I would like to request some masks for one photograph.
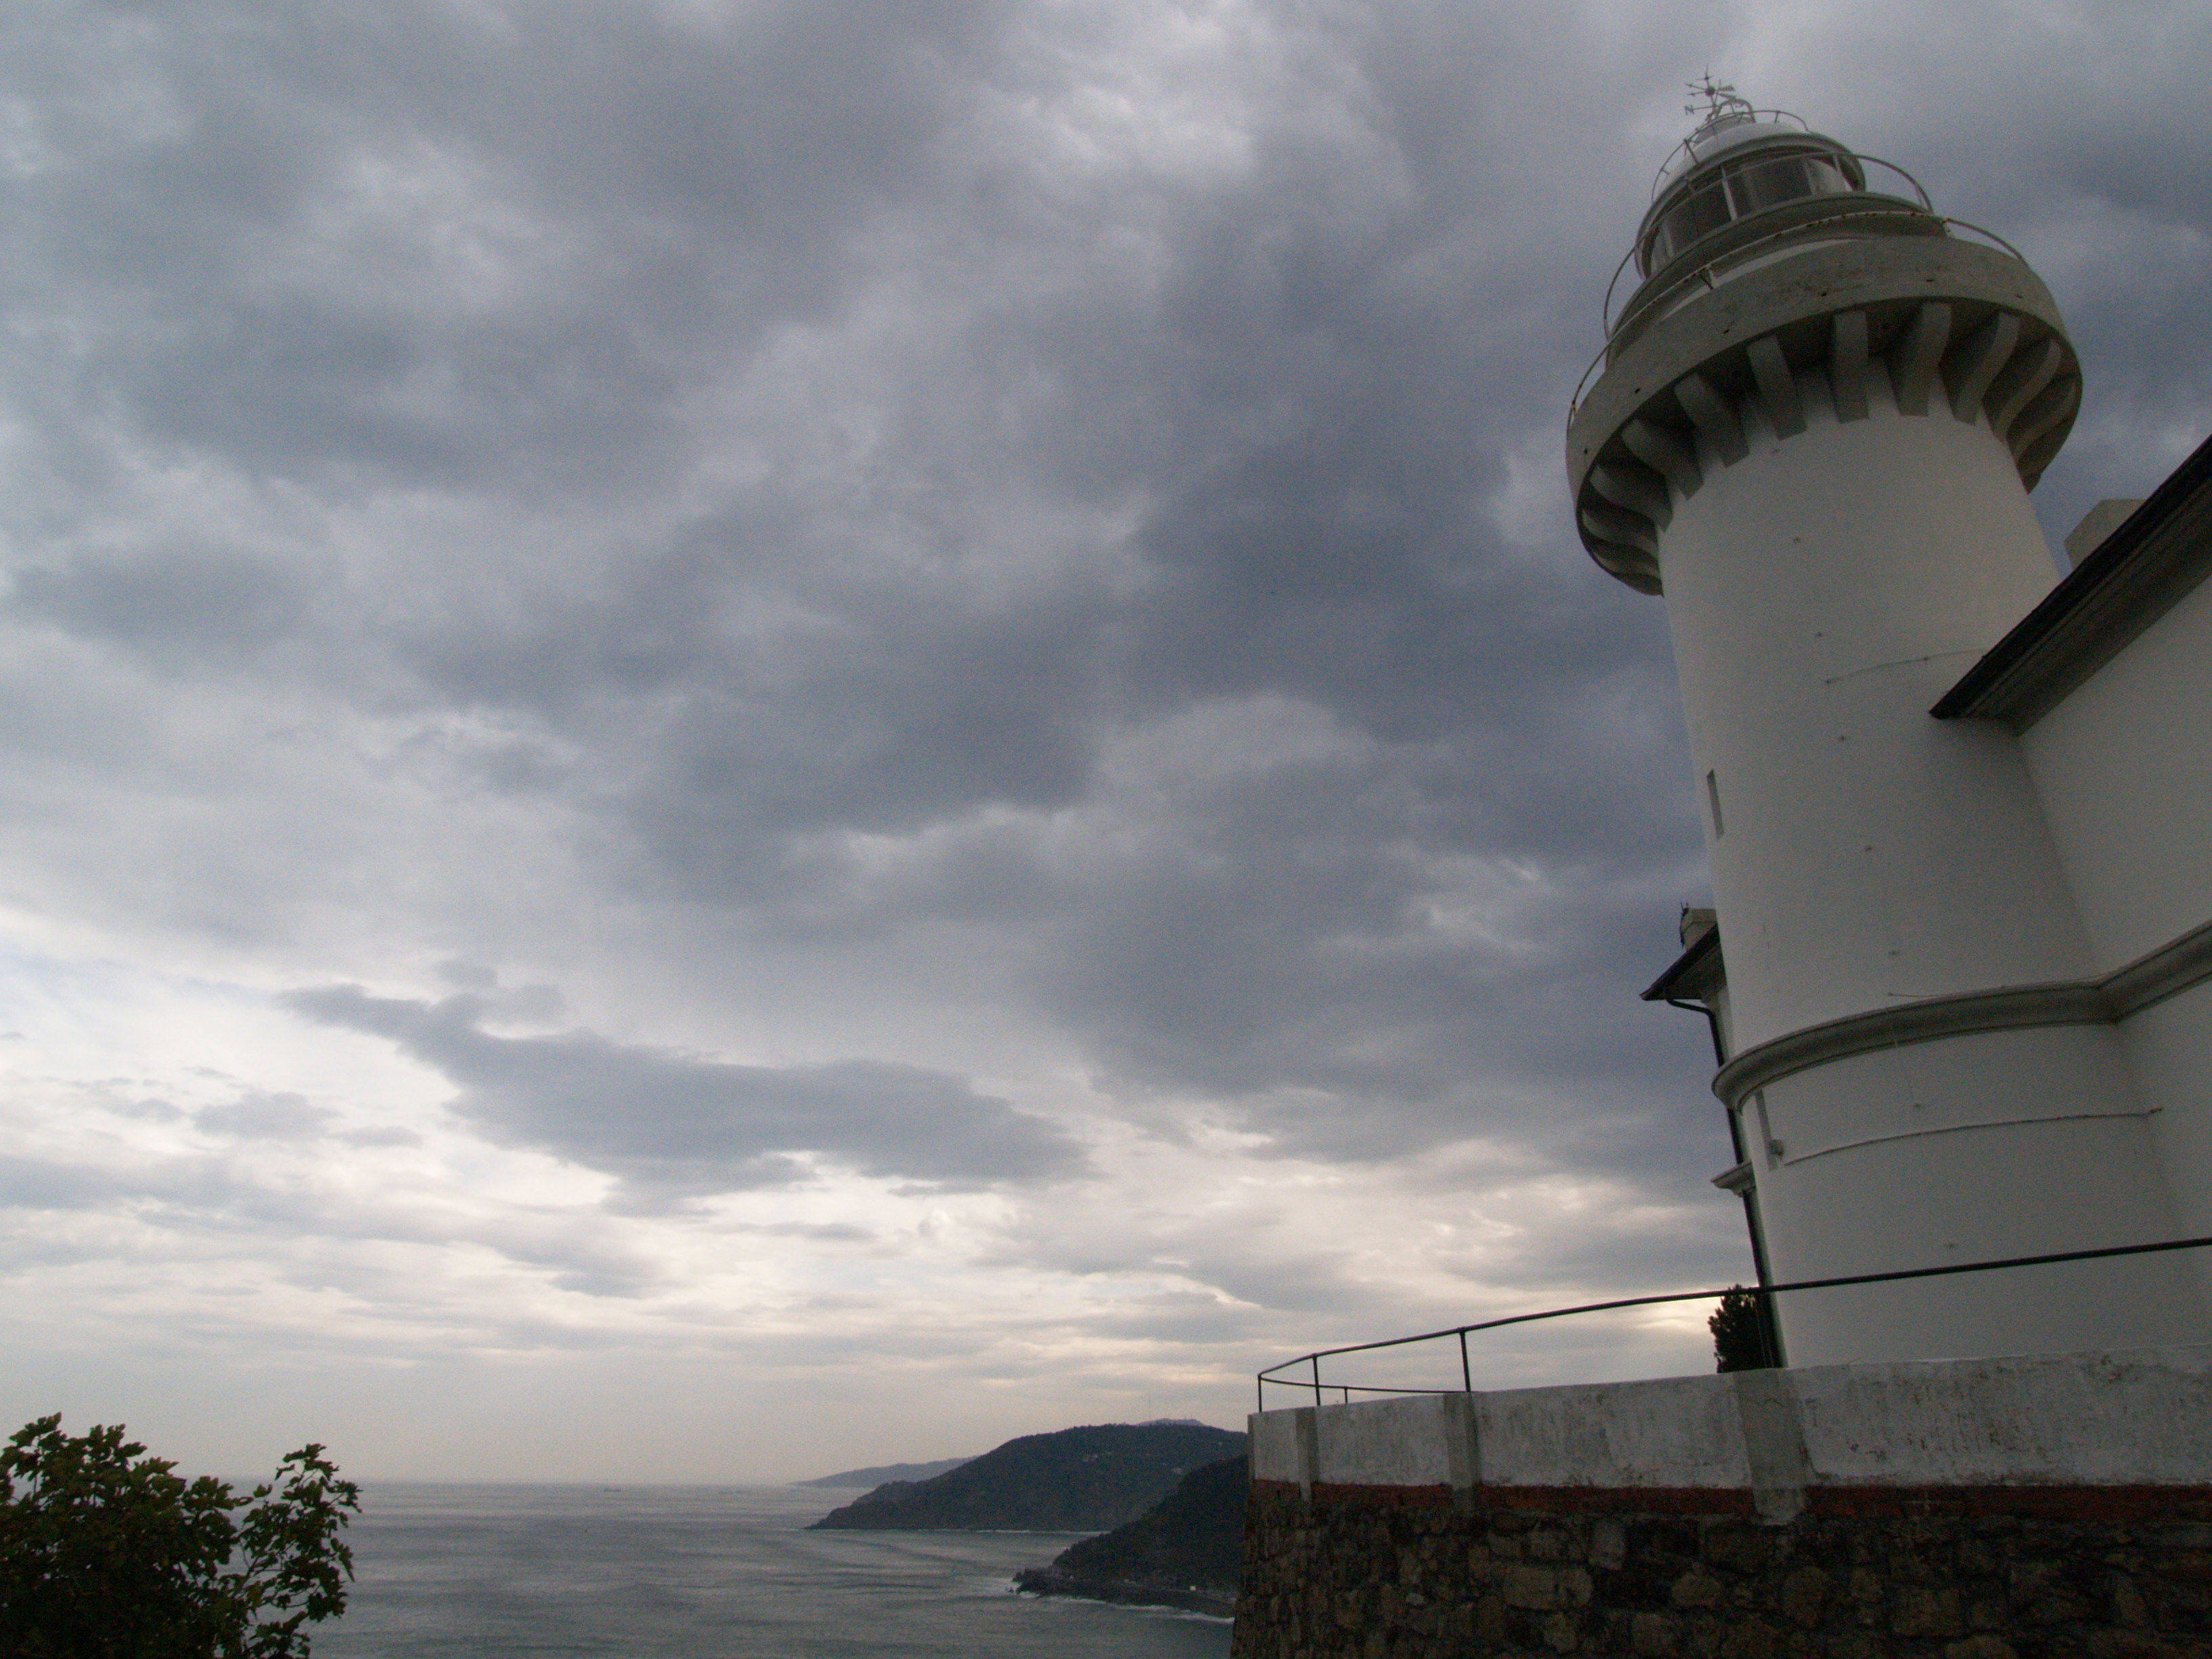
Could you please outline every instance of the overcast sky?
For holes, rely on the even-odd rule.
[[[16,3],[0,26],[0,1407],[128,1424],[189,1466],[247,1473],[311,1437],[363,1475],[744,1480],[965,1452],[1067,1423],[1186,1415],[1239,1422],[1256,1365],[1310,1348],[1556,1303],[1748,1276],[1702,1024],[1634,995],[1674,954],[1677,907],[1706,892],[1662,608],[1599,574],[1572,535],[1559,457],[1565,404],[1599,341],[1600,301],[1703,70],[1917,173],[1943,208],[2019,246],[2059,296],[2088,377],[2084,419],[2038,497],[2055,535],[2101,495],[2142,495],[2212,428],[2212,11],[2201,4],[1488,3],[1486,0],[393,0],[356,5]],[[1703,1368],[1702,1310],[1478,1349],[1478,1385]]]

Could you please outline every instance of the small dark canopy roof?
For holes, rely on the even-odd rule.
[[[1640,995],[1647,1001],[1707,1000],[1727,983],[1719,926],[1712,924],[1692,939],[1671,966]]]

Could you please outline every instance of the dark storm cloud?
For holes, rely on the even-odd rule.
[[[462,1088],[452,1109],[495,1140],[544,1152],[619,1177],[632,1203],[648,1206],[712,1194],[794,1185],[812,1179],[809,1156],[866,1175],[958,1191],[1081,1174],[1082,1151],[1050,1124],[975,1091],[961,1079],[909,1066],[856,1060],[780,1068],[727,1064],[573,1032],[550,1037],[504,1037],[478,1029],[485,1005],[470,994],[430,1002],[372,997],[353,987],[292,992],[283,1004],[313,1020],[387,1037]]]
[[[1549,1137],[1569,1132],[1540,1120],[1564,1093],[1607,1128],[1604,1160],[1708,1161],[1711,1149],[1677,1153],[1683,1114],[1711,1115],[1694,1087],[1698,1035],[1632,1004],[1632,988],[1668,955],[1674,902],[1699,896],[1661,613],[1598,575],[1559,525],[1536,552],[1508,545],[1494,511],[1514,451],[1533,449],[1548,471],[1575,356],[1595,343],[1595,298],[1557,280],[1572,250],[1525,203],[1547,180],[1483,160],[1485,138],[1539,101],[1514,84],[1553,43],[1482,38],[1438,14],[1413,14],[1430,51],[1362,37],[1352,12],[1315,14],[1366,79],[1334,121],[1311,118],[1319,64],[1253,95],[1250,168],[1209,189],[1171,188],[1146,228],[1164,276],[1139,305],[1071,241],[1048,302],[991,313],[1027,378],[1057,388],[1019,438],[1019,464],[1096,498],[1137,492],[1157,500],[1136,531],[1145,580],[1121,592],[1048,578],[1016,613],[975,613],[958,595],[905,573],[828,586],[795,570],[779,578],[831,617],[796,665],[740,660],[708,645],[696,599],[644,637],[687,641],[659,659],[679,680],[712,661],[725,672],[688,699],[636,807],[646,849],[690,894],[809,917],[868,880],[822,847],[821,832],[911,833],[991,809],[1095,809],[1108,791],[1094,770],[1106,735],[1209,703],[1280,697],[1328,714],[1356,749],[1329,763],[1282,766],[1149,802],[1153,831],[1136,850],[1048,867],[1000,840],[986,886],[951,878],[885,897],[878,926],[931,914],[1047,919],[1037,986],[1121,1083],[1224,1097],[1288,1152],[1373,1158],[1492,1127]],[[1504,959],[1425,920],[1457,898],[1464,860],[1540,872],[1528,895],[1500,905]],[[902,464],[922,470],[945,447],[922,410],[891,410]],[[759,552],[739,533],[705,569],[759,569]],[[962,388],[930,379],[910,390],[961,408]]]
[[[821,641],[774,690],[757,685],[751,695],[699,684],[665,733],[666,746],[635,799],[632,821],[664,875],[696,896],[805,908],[809,896],[804,847],[817,833],[910,834],[995,805],[1043,811],[1079,805],[1086,792],[1099,734],[1091,671],[1100,618],[1050,603],[1021,612],[975,613],[920,600],[906,613],[848,614],[837,638]]]
[[[1632,1002],[1637,951],[1664,960],[1670,916],[1667,866],[1624,878],[1592,860],[1567,892],[1501,871],[1480,884],[1436,866],[1477,841],[1423,821],[1450,780],[1428,775],[1437,794],[1424,798],[1407,785],[1426,769],[1399,757],[1378,757],[1365,766],[1318,769],[1218,795],[1179,819],[1180,839],[1119,876],[1111,901],[1085,918],[1062,960],[1067,1017],[1093,1026],[1139,1074],[1243,1095],[1278,1088],[1322,1089],[1336,1102],[1390,1100],[1389,1119],[1325,1129],[1326,1106],[1270,1110],[1293,1146],[1389,1157],[1408,1144],[1526,1117],[1498,1099],[1519,1088],[1534,1099],[1694,1059],[1694,1036]],[[1473,933],[1437,925],[1428,908],[1487,885],[1496,921]]]
[[[17,80],[47,98],[10,210],[18,272],[70,281],[79,319],[108,337],[111,405],[162,439],[219,450],[265,475],[372,472],[453,484],[514,474],[563,486],[618,483],[685,447],[678,402],[707,368],[781,318],[819,313],[840,295],[849,235],[929,172],[933,140],[962,83],[951,67],[987,40],[1000,6],[964,0],[740,6],[694,27],[643,5],[545,4],[499,13],[422,3],[346,15],[183,6],[141,18],[56,14],[43,35],[27,22]]]
[[[15,573],[6,606],[19,616],[51,624],[70,634],[117,644],[165,668],[216,665],[233,669],[240,659],[296,634],[305,623],[309,587],[301,573],[275,561],[221,549],[169,546],[131,556],[88,555],[64,564],[30,566]]]
[[[968,140],[994,190],[964,201],[907,177],[976,288],[975,304],[918,318],[916,351],[941,369],[873,392],[866,414],[886,434],[854,514],[771,471],[738,511],[690,525],[670,544],[628,549],[621,571],[580,599],[532,598],[452,617],[414,647],[417,665],[447,696],[532,710],[573,731],[624,699],[659,708],[625,801],[646,884],[803,930],[832,915],[889,933],[939,916],[1025,929],[1007,948],[1046,956],[1032,981],[1120,1077],[1146,1085],[1230,1093],[1298,1147],[1381,1156],[1521,1111],[1501,1103],[1515,1089],[1602,1081],[1601,1115],[1647,1115],[1695,1060],[1695,1036],[1649,1018],[1627,994],[1668,952],[1672,904],[1698,890],[1659,611],[1601,579],[1572,547],[1563,510],[1539,549],[1510,546],[1495,521],[1512,453],[1533,450],[1548,476],[1572,362],[1595,339],[1595,299],[1557,280],[1577,246],[1524,204],[1581,159],[1504,172],[1481,146],[1542,100],[1516,83],[1556,42],[1480,38],[1441,15],[1408,14],[1428,49],[1358,39],[1354,14],[1319,9],[1321,34],[1369,78],[1329,121],[1312,118],[1317,63],[1249,94],[1252,166],[1218,185],[1128,176],[1073,228],[1030,161]],[[1108,793],[1096,769],[1112,735],[1211,702],[1264,696],[1322,710],[1362,747],[1340,764],[1285,768],[1153,805],[1159,833],[1137,852],[1053,863],[1016,834],[968,842],[961,825],[989,811],[1082,815]],[[1038,556],[1012,604],[988,600],[961,557],[980,526],[947,507],[952,491],[1005,494],[1012,468],[1091,501],[1152,498],[1133,543],[1141,578],[1116,585]],[[1552,893],[1509,921],[1511,973],[1420,919],[1453,893],[1456,860],[1522,860]],[[891,890],[842,851],[842,838],[927,832],[954,844],[927,877]],[[1155,247],[1158,282],[1141,298],[1094,247],[1115,223]],[[967,434],[1009,395],[1021,401],[1001,453],[977,461]],[[1042,289],[994,293],[998,247],[1050,270]],[[763,605],[801,616],[763,634],[726,619]],[[1267,1103],[1284,1089],[1308,1091],[1295,1113]],[[1376,1117],[1379,1099],[1423,1109]]]

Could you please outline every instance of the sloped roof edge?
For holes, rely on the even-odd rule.
[[[1929,712],[1937,719],[1989,719],[2023,732],[2107,663],[2212,573],[2212,439],[2208,439],[2150,496],[1936,703]]]

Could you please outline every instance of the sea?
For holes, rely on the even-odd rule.
[[[675,1656],[706,1659],[1225,1659],[1231,1626],[1222,1618],[1012,1594],[1010,1579],[1019,1568],[1046,1564],[1082,1534],[808,1531],[807,1525],[854,1493],[795,1488],[363,1483],[363,1507],[348,1531],[357,1575],[343,1616],[308,1630],[314,1659],[459,1659],[459,1656]]]

